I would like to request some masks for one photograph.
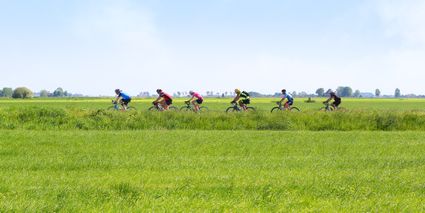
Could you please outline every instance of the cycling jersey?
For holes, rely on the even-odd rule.
[[[120,97],[123,99],[121,100],[131,100],[131,97],[125,93],[122,92],[117,96]]]
[[[282,97],[282,99],[288,99],[288,102],[293,102],[294,99],[293,98],[290,94],[284,94]]]
[[[204,98],[198,93],[194,92],[192,96],[192,99],[194,97],[201,100]]]
[[[341,102],[341,98],[335,95],[331,96],[336,102]]]
[[[249,99],[250,97],[249,98],[249,93],[245,91],[242,91],[240,95],[241,98],[245,99]]]
[[[164,98],[165,101],[172,100],[172,96],[164,92],[162,92],[158,95],[163,98]]]

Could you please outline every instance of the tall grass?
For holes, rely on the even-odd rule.
[[[227,114],[220,112],[210,112],[201,114],[177,112],[118,112],[103,110],[85,110],[57,108],[30,107],[32,108],[9,108],[0,110],[0,129],[54,130],[71,130],[75,129],[90,130],[140,130],[183,129],[206,130],[305,130],[316,131],[337,130],[342,131],[363,130],[380,131],[425,130],[425,113],[410,111],[403,112],[389,111],[371,111],[327,112],[320,112],[282,113],[272,114],[268,112],[244,113]]]
[[[332,132],[221,131],[52,131],[0,130],[0,212],[192,212],[408,212],[425,212],[425,188],[424,157],[425,149],[424,132]]]

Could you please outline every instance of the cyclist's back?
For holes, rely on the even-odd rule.
[[[124,100],[131,100],[131,97],[127,94],[123,92],[120,92],[118,95],[118,97],[121,97],[123,101]]]
[[[338,107],[341,103],[341,98],[338,96],[337,96],[335,92],[330,92],[330,97],[323,103],[329,103],[329,101],[333,99],[335,101],[331,104],[335,107],[338,108]]]
[[[250,96],[248,92],[244,91],[243,90],[240,94],[240,97],[243,99],[250,99]]]
[[[283,95],[282,98],[283,99],[287,99],[289,103],[290,102],[293,102],[294,100],[293,96],[287,93]]]

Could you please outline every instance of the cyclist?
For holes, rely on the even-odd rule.
[[[169,107],[172,103],[172,96],[162,91],[162,89],[157,89],[156,92],[157,92],[159,96],[158,97],[153,103],[156,104],[160,104],[164,110],[168,110]]]
[[[189,91],[189,94],[193,97],[186,102],[188,102],[192,103],[195,109],[195,112],[198,112],[200,107],[200,104],[204,103],[203,102],[203,97],[198,93],[193,91]]]
[[[128,105],[131,101],[131,97],[125,93],[121,92],[123,91],[119,89],[115,89],[116,97],[115,101],[114,102],[114,103],[118,103],[121,104],[122,108],[123,111],[127,110],[128,106]]]
[[[337,96],[335,92],[331,91],[330,93],[330,97],[325,101],[323,103],[325,104],[329,103],[333,98],[334,102],[331,105],[336,109],[338,109],[338,107],[341,103],[341,98]]]
[[[286,109],[287,109],[291,106],[292,106],[294,102],[294,98],[290,94],[286,93],[286,89],[282,89],[281,91],[283,95],[281,100],[278,102],[276,102],[280,105],[282,105],[282,102],[284,107]],[[283,102],[286,100],[284,99],[288,99],[287,100],[284,104]]]
[[[239,89],[235,89],[236,96],[231,103],[233,104],[238,102],[241,107],[244,111],[246,111],[247,107],[246,105],[250,104],[250,100],[249,93],[245,91],[240,92],[242,91]]]

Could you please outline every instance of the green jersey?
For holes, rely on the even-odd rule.
[[[245,91],[242,91],[240,95],[241,98],[245,99],[249,99],[250,97],[249,98],[249,93]]]

